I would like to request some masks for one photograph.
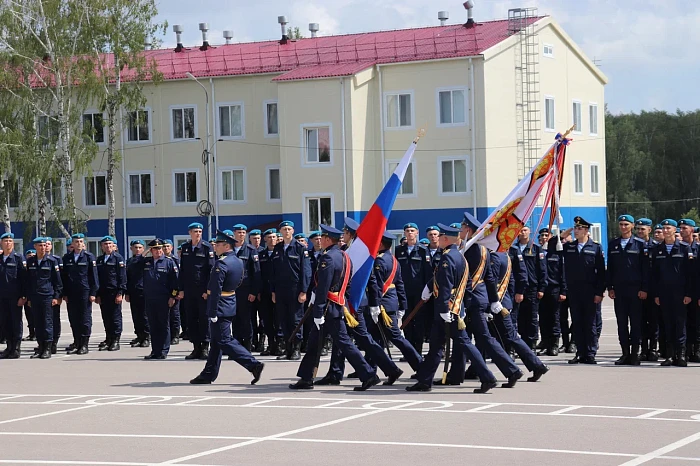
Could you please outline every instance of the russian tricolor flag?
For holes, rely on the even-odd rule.
[[[382,236],[384,232],[396,198],[402,183],[409,164],[417,146],[418,138],[416,138],[405,153],[400,162],[357,230],[357,235],[347,251],[352,263],[352,284],[349,304],[354,311],[358,309],[368,282],[381,241]]]

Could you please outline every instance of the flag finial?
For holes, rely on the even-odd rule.
[[[424,136],[426,132],[425,128],[422,128],[418,129],[416,137],[413,141],[413,142],[417,144],[420,139]]]

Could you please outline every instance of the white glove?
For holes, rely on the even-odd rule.
[[[212,317],[214,318],[210,318],[210,320],[212,323],[216,323],[218,321],[218,317]]]
[[[448,312],[447,313],[443,313],[439,314],[442,319],[447,323],[451,323],[452,321],[452,313]]]
[[[493,314],[496,314],[500,313],[503,308],[502,304],[499,302],[493,302],[495,303],[491,303],[490,309]]]
[[[402,320],[403,316],[404,316],[406,311],[404,310],[399,310],[397,314],[397,315],[399,321]]]
[[[422,292],[421,297],[422,300],[424,301],[428,301],[430,298],[432,294],[431,291],[427,285],[426,285]]]
[[[379,323],[378,322],[378,319],[381,312],[379,307],[377,306],[371,306],[370,309],[371,316],[375,324]]]
[[[309,302],[310,305],[313,305],[315,301],[315,292],[312,291],[311,296]]]
[[[323,325],[325,321],[325,319],[323,316],[319,318],[314,318],[314,323],[316,326],[318,331],[319,330],[320,330],[321,325]]]

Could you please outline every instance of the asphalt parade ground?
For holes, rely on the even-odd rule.
[[[411,369],[401,362],[405,375],[392,387],[379,386],[363,393],[351,391],[360,382],[346,379],[339,386],[296,392],[286,388],[295,378],[298,362],[259,358],[267,364],[258,386],[249,385],[251,375],[232,361],[223,361],[220,377],[214,385],[191,385],[187,382],[199,373],[205,361],[184,361],[192,346],[187,341],[173,347],[166,361],[144,361],[148,348],[132,348],[128,304],[124,309],[125,332],[120,352],[96,351],[102,325],[97,305],[90,353],[83,356],[59,354],[48,360],[29,360],[33,342],[24,342],[22,359],[0,361],[0,464],[139,465],[209,465],[380,464],[599,465],[655,465],[700,464],[700,364],[689,364],[688,368],[659,367],[657,363],[644,362],[638,367],[612,365],[619,354],[612,301],[605,299],[604,322],[598,366],[566,364],[571,355],[543,358],[552,369],[537,383],[525,382],[527,375],[512,389],[498,388],[487,394],[472,394],[479,382],[470,380],[458,387],[435,387],[431,393],[406,393]],[[66,320],[60,348],[70,344],[70,331]],[[328,358],[324,358],[318,373],[324,376]],[[490,364],[501,383],[505,378]]]

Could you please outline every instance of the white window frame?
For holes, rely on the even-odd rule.
[[[416,106],[415,97],[415,91],[411,89],[409,90],[386,91],[383,95],[383,99],[382,103],[384,111],[384,120],[382,124],[385,131],[399,131],[415,129],[415,110]],[[411,126],[400,126],[392,127],[388,126],[388,105],[387,100],[389,96],[396,95],[403,95],[406,94],[410,95],[411,105]]]
[[[544,122],[544,132],[556,132],[556,98],[552,95],[544,95],[544,106],[543,110]],[[553,124],[551,128],[547,126],[547,101],[551,99],[553,103],[552,108],[553,115],[552,116],[552,122]]]
[[[446,197],[463,196],[472,193],[470,182],[470,172],[471,168],[470,163],[470,155],[466,155],[462,156],[453,156],[437,157],[437,172],[438,176],[437,181],[437,192],[439,197]],[[448,161],[456,161],[458,160],[463,160],[467,171],[466,174],[466,190],[463,192],[442,192],[442,163]]]
[[[316,198],[330,198],[331,204],[331,225],[328,226],[334,226],[335,220],[335,210],[334,193],[302,193],[303,211],[303,219],[304,231],[308,232],[311,231],[310,222],[309,223],[310,217],[308,206],[308,200]]]
[[[133,141],[129,139],[129,123],[127,122],[124,129],[124,138],[125,144],[132,145],[143,145],[147,143],[151,143],[153,139],[153,114],[152,110],[150,106],[144,107],[137,110],[138,111],[146,112],[148,115],[148,135],[150,137],[146,140],[135,140]],[[134,112],[132,111],[127,112],[127,117]]]
[[[245,105],[243,101],[230,101],[228,102],[217,102],[216,107],[216,133],[219,139],[228,140],[244,140],[246,132],[245,131]],[[222,136],[221,133],[220,110],[221,107],[229,107],[232,106],[241,106],[241,136]]]
[[[543,46],[543,56],[547,58],[554,58],[554,45],[552,44],[544,43]],[[547,52],[547,48],[551,49],[549,50],[551,51]]]
[[[66,193],[65,195],[65,188],[63,180],[61,180],[60,183],[60,188],[61,202],[60,206],[63,207],[64,205]],[[52,208],[55,204],[55,203],[51,201],[53,200],[46,198],[48,205],[52,206]],[[49,180],[48,183],[53,183],[53,181]]]
[[[599,107],[597,103],[595,102],[589,102],[588,106],[589,108],[589,134],[592,136],[597,136],[599,133],[599,113],[598,111]],[[595,112],[596,130],[594,133],[592,130],[592,122],[590,118],[591,113],[591,109],[594,107],[595,108]]]
[[[223,167],[218,167],[218,178],[219,188],[218,190],[219,202],[223,204],[243,204],[247,203],[247,171],[245,166],[225,166]],[[243,200],[225,200],[223,197],[223,172],[228,171],[234,171],[239,170],[243,172]]]
[[[8,209],[11,211],[21,208],[22,185],[21,180],[22,179],[17,179],[18,189],[18,206],[14,207],[10,205],[9,192],[6,194],[8,194],[7,201]],[[9,178],[7,176],[3,179],[6,186],[9,181]]]
[[[93,172],[92,175],[84,175],[82,178],[83,205],[84,209],[102,209],[106,208],[109,204],[109,195],[107,187],[107,172]],[[86,178],[93,178],[93,184],[94,182],[94,178],[100,176],[105,177],[105,205],[88,205],[87,201]],[[95,191],[95,199],[97,203],[97,195]]]
[[[108,130],[107,132],[108,127],[106,118],[104,112],[100,112],[99,110],[95,109],[87,109],[82,112],[81,117],[81,134],[84,130],[84,121],[83,119],[84,115],[88,114],[92,115],[97,114],[101,114],[103,119],[103,142],[96,142],[94,143],[101,147],[107,145],[108,141]]]
[[[417,177],[416,160],[411,160],[409,167],[412,174],[413,184],[413,193],[409,194],[402,194],[400,190],[396,198],[414,198],[418,197],[418,189]],[[402,159],[387,159],[385,168],[386,172],[385,177],[387,180],[393,172],[391,169],[391,164],[399,164]]]
[[[142,170],[140,171],[131,171],[127,172],[127,177],[126,181],[127,187],[127,206],[135,208],[146,207],[155,207],[155,176],[154,171],[148,170]],[[131,187],[130,178],[133,174],[135,176],[146,175],[144,174],[150,175],[151,183],[151,203],[132,203],[131,198]]]
[[[168,110],[170,125],[170,138],[171,142],[192,141],[197,140],[199,136],[198,131],[198,110],[197,105],[191,104],[186,104],[184,105],[171,105]],[[194,109],[194,137],[192,138],[182,137],[184,138],[175,138],[174,131],[174,125],[173,110],[183,110],[183,124],[184,122],[184,109]],[[184,126],[183,128],[183,137],[184,135]]]
[[[148,235],[144,236],[128,236],[128,240],[126,244],[126,250],[122,251],[122,255],[128,255],[129,258],[133,256],[131,252],[130,245],[132,241],[137,240],[143,240],[145,244],[144,251],[144,255],[148,250],[148,243],[152,240],[157,238],[153,235]]]
[[[172,198],[173,206],[196,206],[200,202],[201,198],[201,186],[200,173],[198,168],[184,168],[180,169],[172,169]],[[196,172],[197,192],[197,200],[193,202],[177,202],[176,189],[176,174],[188,173],[191,172]]]
[[[24,246],[24,242],[23,238],[15,238],[14,241],[14,251],[22,255],[26,259],[25,254],[24,256],[25,251]]]
[[[280,126],[279,107],[279,103],[277,99],[271,99],[263,101],[263,112],[264,134],[264,138],[279,138]],[[269,134],[268,130],[267,105],[276,103],[278,112],[277,115],[277,125],[278,133]]]
[[[440,128],[460,127],[469,125],[469,105],[467,87],[455,86],[453,87],[444,87],[436,89],[435,100],[436,98],[436,126]],[[440,92],[464,91],[464,113],[465,121],[462,123],[441,123],[440,120],[441,111],[440,106]],[[453,114],[453,121],[454,119],[454,102],[452,102]]]
[[[404,235],[404,231],[402,230],[386,230],[386,234],[387,233],[395,237],[395,241],[392,242],[391,252],[394,254],[396,247],[400,244],[400,240]]]
[[[591,224],[590,233],[590,239],[597,243],[602,244],[602,224],[600,223],[593,223]],[[597,234],[598,238],[596,240],[595,236],[596,236],[595,232],[597,232]]]
[[[574,134],[581,134],[583,131],[583,114],[582,109],[583,109],[581,100],[573,99],[571,105],[572,113],[572,117],[571,124],[575,126],[576,115],[575,106],[578,105],[579,111],[579,124],[580,126],[578,130],[574,128],[572,132]]]
[[[103,237],[85,237],[84,240],[85,246],[85,250],[89,252],[88,245],[89,242],[96,242],[97,244],[97,253],[94,257],[100,257],[98,256],[102,254],[101,249],[100,241]]]
[[[584,161],[574,160],[572,167],[572,191],[575,196],[583,196],[585,191],[585,184],[584,165]],[[576,186],[576,167],[579,166],[581,171],[581,192],[577,191]]]
[[[184,240],[183,243],[190,240],[191,239],[189,235],[174,235],[172,239],[173,243],[173,254],[177,256],[177,249],[179,245],[177,241]],[[209,238],[205,239],[208,241]]]
[[[334,162],[333,129],[333,125],[329,122],[323,122],[319,123],[304,123],[300,125],[300,139],[301,163],[302,167],[310,168],[313,167],[317,168],[320,167],[330,167],[334,166]],[[329,134],[329,162],[309,162],[307,159],[306,134],[306,130],[313,129],[323,128],[328,126]]]
[[[600,196],[600,164],[597,162],[591,162],[589,165],[589,187],[591,196]],[[594,192],[593,187],[593,177],[592,175],[593,167],[596,167],[596,172],[597,190],[598,191]]]
[[[280,165],[266,165],[266,199],[268,203],[282,203],[282,188],[281,169]],[[279,174],[280,185],[279,189],[280,193],[280,199],[274,199],[270,197],[271,192],[270,175],[270,171],[275,169],[278,170]]]
[[[52,240],[52,249],[51,254],[55,254],[62,258],[67,252],[67,243],[66,238],[62,238],[54,237]],[[60,254],[56,254],[56,244],[58,243],[62,243],[63,245],[63,252]]]

